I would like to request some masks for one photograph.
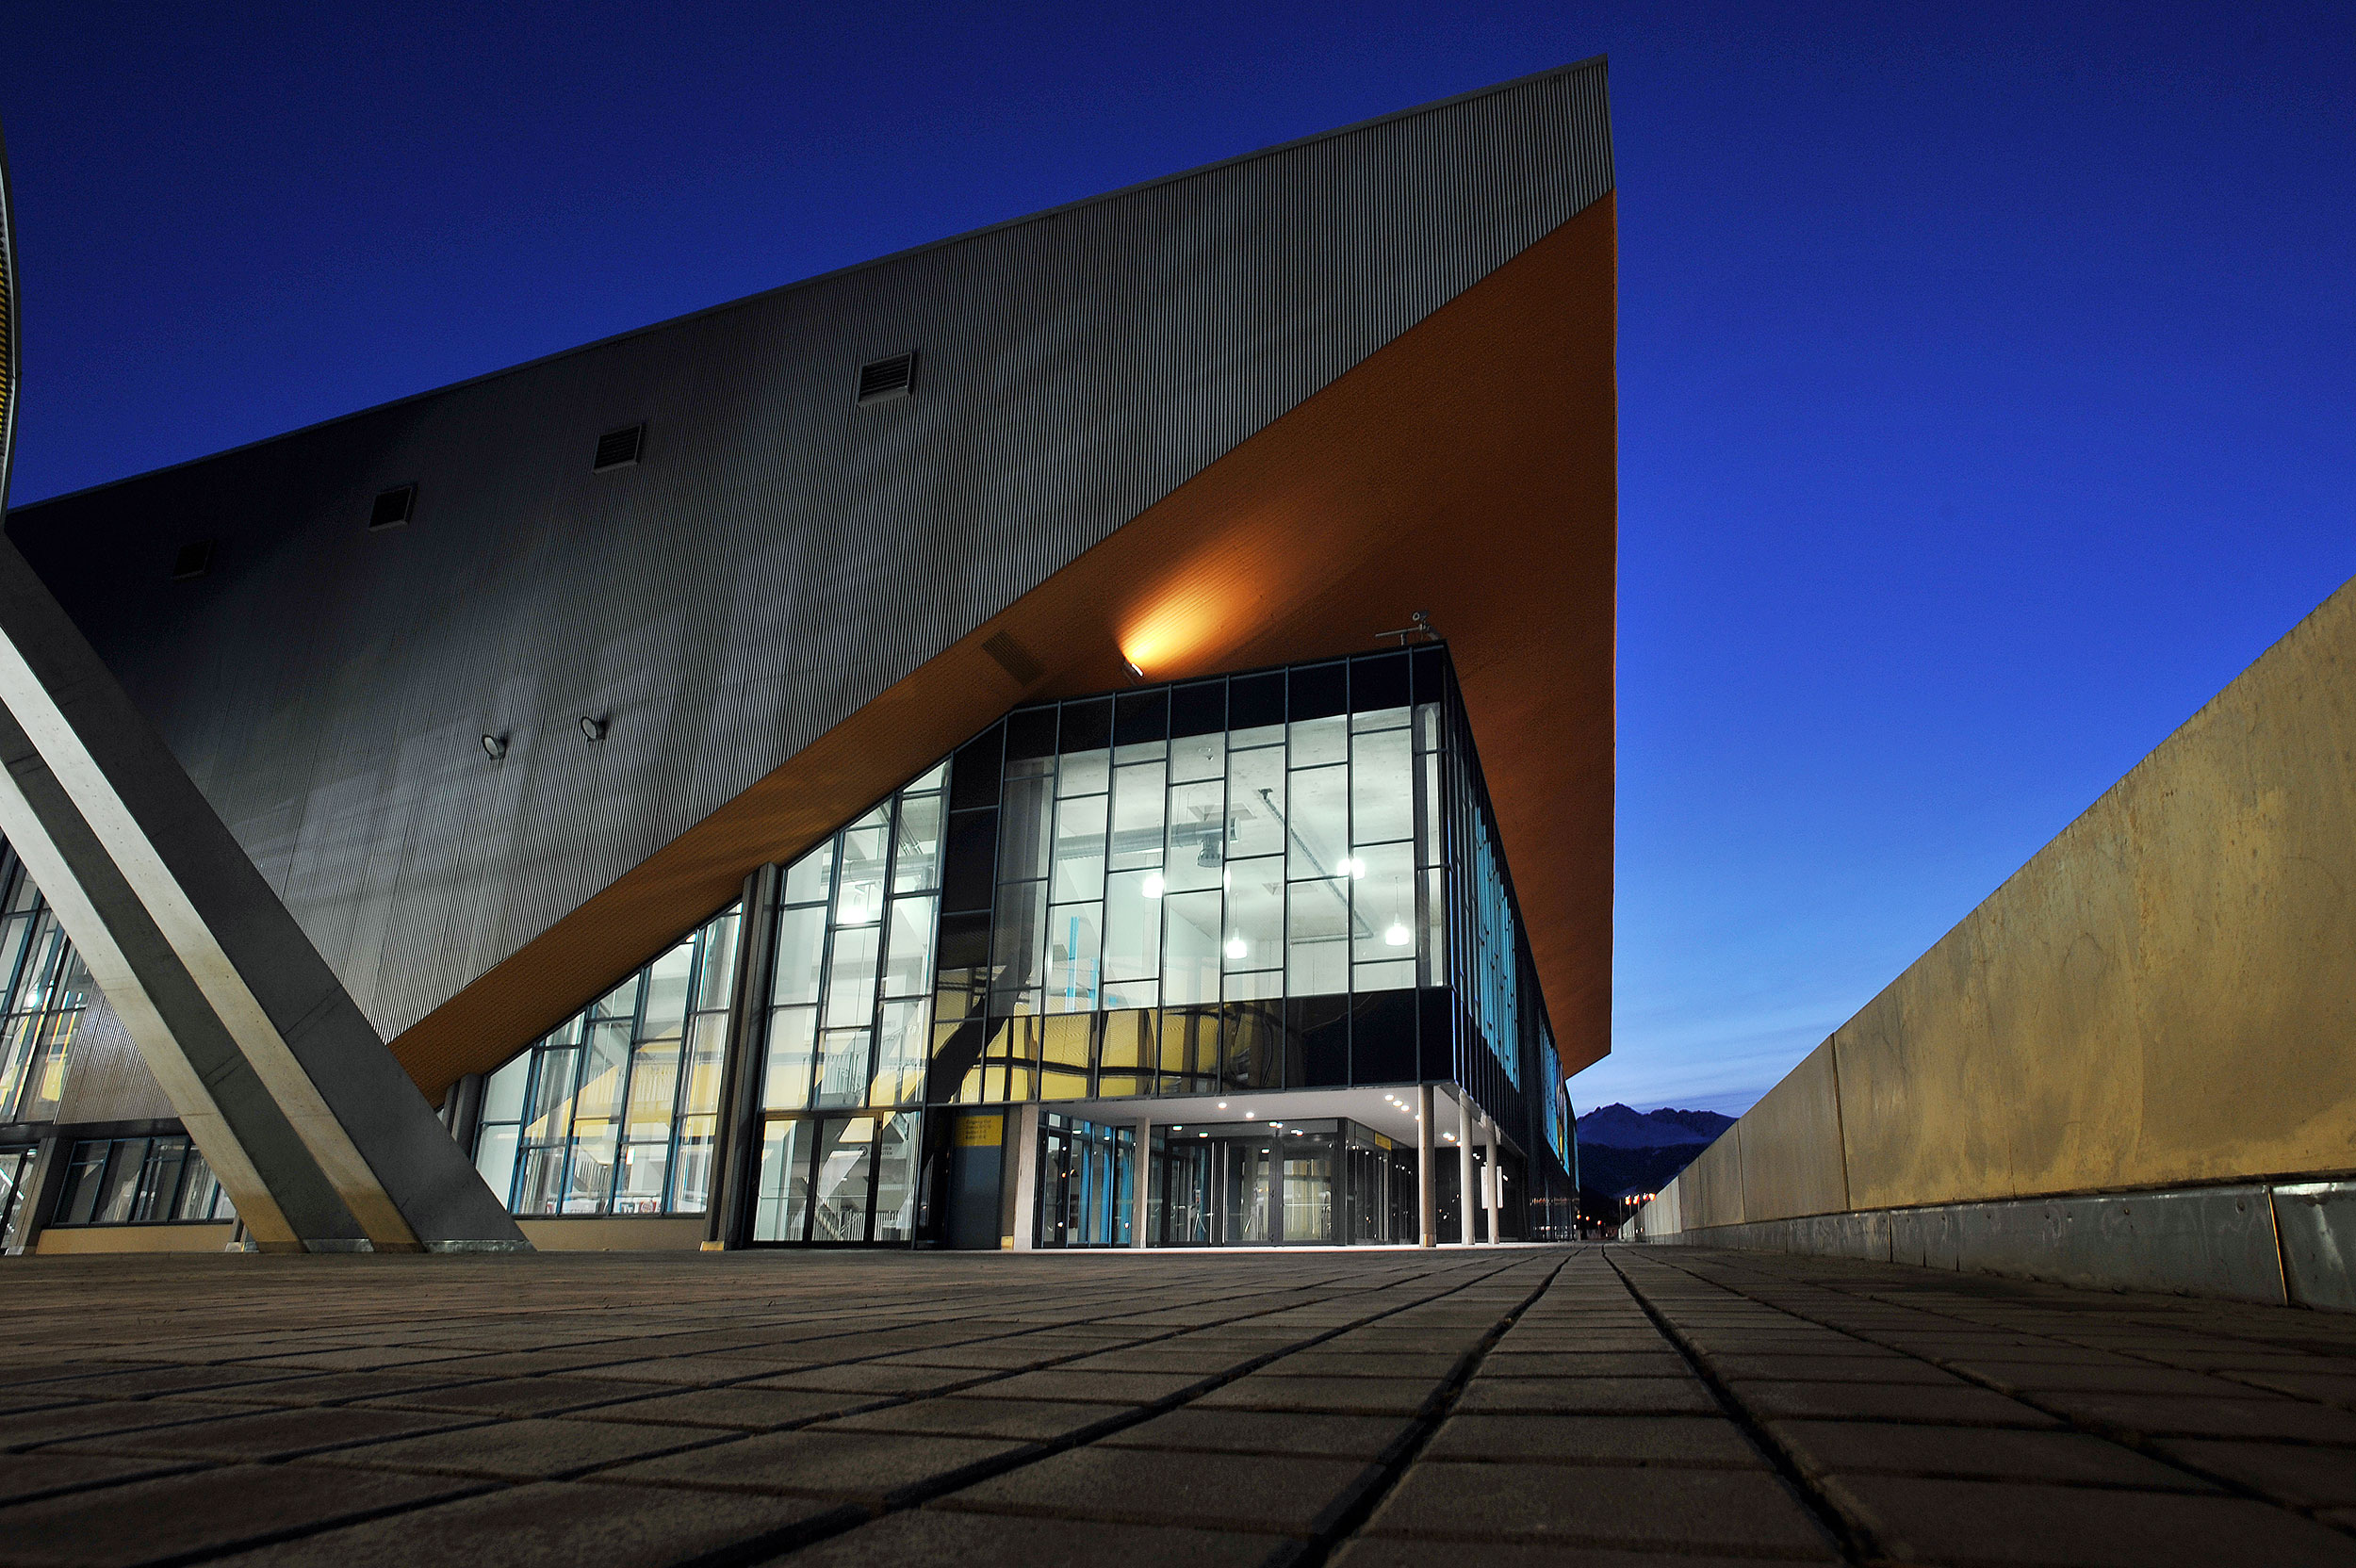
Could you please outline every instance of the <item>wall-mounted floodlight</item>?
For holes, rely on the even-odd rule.
[[[607,719],[583,715],[579,721],[579,726],[587,743],[594,744],[603,740],[607,732],[608,726]]]
[[[508,742],[505,736],[484,733],[480,738],[481,743],[487,757],[496,761],[503,760],[508,750]]]

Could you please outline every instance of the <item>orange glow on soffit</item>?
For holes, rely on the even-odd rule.
[[[396,1038],[392,1049],[432,1099],[459,1074],[494,1067],[735,896],[752,868],[794,858],[1020,702],[1101,691],[1155,681],[1367,650],[1421,609],[1450,644],[1566,1072],[1609,1052],[1616,587],[1615,215],[1609,193],[1188,481],[564,917]],[[1497,366],[1513,366],[1516,384],[1500,389]]]

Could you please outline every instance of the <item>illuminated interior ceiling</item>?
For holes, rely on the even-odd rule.
[[[794,858],[1020,702],[1124,687],[1128,661],[1154,682],[1366,650],[1420,609],[1449,644],[1566,1073],[1609,1052],[1616,587],[1615,222],[1608,194],[1186,482],[564,917],[397,1037],[392,1049],[432,1100],[456,1076],[496,1065],[734,896],[753,867]]]

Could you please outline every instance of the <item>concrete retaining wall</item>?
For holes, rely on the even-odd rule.
[[[2356,1168],[2356,584],[2347,585],[2279,642],[1781,1082],[1631,1223],[1650,1238],[1950,1259],[1966,1267],[2327,1304],[2346,1303],[2349,1251],[2335,1251],[2330,1224],[2276,1227],[2282,1194]],[[2273,1295],[2258,1284],[2272,1255]]]

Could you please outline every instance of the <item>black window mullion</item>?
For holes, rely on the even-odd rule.
[[[877,935],[875,980],[871,1000],[869,1039],[863,1102],[872,1104],[881,1043],[881,1013],[884,1005],[883,976],[891,959],[892,914],[897,897],[894,888],[902,803],[901,792],[895,791],[886,804],[886,842],[876,912]],[[943,810],[942,832],[946,830],[946,814]],[[870,1208],[872,1232],[872,1202]]]

